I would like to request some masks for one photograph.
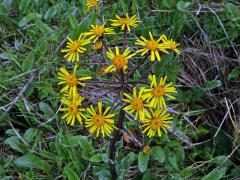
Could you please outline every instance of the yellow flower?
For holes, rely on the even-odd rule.
[[[92,133],[96,132],[96,136],[98,137],[100,132],[101,132],[103,137],[105,137],[105,135],[110,136],[111,132],[115,129],[117,129],[115,125],[114,126],[114,121],[112,118],[116,115],[114,114],[109,114],[110,107],[107,107],[105,111],[103,112],[102,102],[98,102],[98,107],[96,112],[92,105],[91,104],[90,108],[87,108],[87,110],[90,114],[89,116],[88,114],[85,123],[87,128],[89,128],[90,133]]]
[[[124,99],[122,100],[126,102],[130,104],[129,105],[123,108],[125,109],[122,109],[130,113],[131,114],[135,113],[135,115],[134,120],[135,120],[139,117],[140,120],[144,122],[145,116],[149,116],[149,114],[146,108],[147,106],[148,108],[148,104],[144,103],[145,99],[143,96],[144,88],[140,88],[140,90],[138,94],[137,95],[136,87],[134,87],[133,90],[133,94],[132,98],[129,94],[125,93],[124,92],[124,97],[125,95],[127,99]]]
[[[151,51],[151,61],[155,61],[155,56],[159,62],[161,59],[158,51],[161,51],[167,54],[170,54],[165,50],[169,48],[169,45],[164,43],[160,43],[160,42],[164,37],[164,35],[162,36],[157,40],[153,39],[152,33],[149,30],[149,34],[150,38],[149,40],[145,39],[143,36],[139,37],[143,40],[137,40],[135,44],[137,45],[144,46],[144,48],[137,51],[141,53],[141,56],[145,55],[148,51],[150,53]]]
[[[116,17],[118,19],[114,20],[109,19],[111,20],[110,21],[114,22],[110,25],[117,27],[115,26],[121,26],[122,31],[123,30],[128,29],[129,32],[130,30],[130,28],[131,26],[136,28],[139,25],[136,23],[141,22],[137,20],[136,15],[135,15],[131,17],[130,18],[128,14],[126,14],[125,17],[119,17],[117,14]]]
[[[126,70],[128,66],[127,67],[128,63],[128,59],[129,59],[135,55],[135,53],[134,53],[130,55],[130,51],[131,52],[129,48],[126,49],[122,55],[121,53],[120,55],[119,50],[117,46],[115,48],[116,50],[116,54],[115,54],[109,49],[107,53],[107,57],[112,60],[112,64],[105,69],[105,73],[114,72],[117,70],[123,70],[125,73],[125,69]]]
[[[79,55],[80,53],[84,53],[86,50],[86,48],[82,47],[90,42],[90,41],[91,40],[87,39],[81,34],[77,40],[72,40],[71,38],[67,37],[68,41],[67,44],[66,49],[62,49],[61,52],[66,53],[64,56],[64,58],[67,58],[67,61],[70,62],[79,61]]]
[[[84,98],[79,95],[75,89],[73,92],[69,92],[70,94],[65,97],[62,98],[61,101],[66,107],[62,108],[60,108],[60,111],[66,111],[66,114],[61,118],[66,119],[68,125],[69,123],[72,127],[74,124],[76,119],[78,120],[81,125],[82,123],[82,118],[86,118],[86,117],[82,112],[86,110],[82,108],[80,108],[80,106]]]
[[[162,39],[165,45],[169,47],[168,48],[174,51],[175,53],[180,54],[181,54],[181,51],[178,49],[177,48],[178,45],[179,47],[180,43],[176,43],[173,39],[170,39],[170,40],[166,38],[168,37],[164,36],[163,35],[163,39]]]
[[[166,108],[163,112],[163,110],[158,110],[158,109],[154,111],[151,109],[150,108],[151,116],[150,118],[146,118],[144,122],[143,123],[142,127],[144,128],[143,133],[147,133],[147,136],[151,138],[152,137],[156,134],[161,137],[162,135],[161,129],[162,130],[166,133],[167,133],[167,129],[168,129],[171,127],[168,125],[172,123],[172,117],[167,112],[166,114],[167,110]]]
[[[113,29],[111,28],[106,28],[104,27],[106,23],[102,24],[104,25],[91,25],[92,29],[88,32],[84,33],[85,36],[90,36],[89,40],[90,38],[90,40],[93,39],[94,39],[93,42],[95,43],[98,39],[103,37],[106,34],[113,34],[115,33]]]
[[[66,69],[62,67],[58,73],[58,79],[61,81],[57,84],[61,85],[59,84],[64,84],[66,85],[62,88],[61,92],[63,92],[69,90],[72,92],[73,91],[76,89],[78,84],[82,86],[84,86],[86,85],[82,82],[81,81],[92,79],[92,77],[84,77],[78,78],[76,75],[77,64],[74,68],[73,74],[70,74]]]
[[[89,12],[91,8],[91,7],[95,8],[96,11],[98,8],[98,4],[99,0],[87,0],[86,3],[87,8],[87,12]]]
[[[158,85],[156,81],[156,77],[154,74],[153,76],[149,76],[149,77],[151,81],[151,88],[149,89],[145,89],[145,93],[143,96],[146,100],[147,102],[150,101],[150,107],[151,107],[159,109],[163,107],[166,107],[166,103],[164,99],[164,96],[166,96],[172,99],[174,99],[176,98],[169,94],[170,93],[175,93],[177,92],[175,88],[176,87],[171,86],[172,84],[172,82],[168,84],[165,84],[167,77],[166,75],[163,79],[163,77],[160,78],[159,84]]]
[[[99,42],[98,42],[92,46],[92,49],[96,51],[100,50],[102,48],[103,44],[101,41]]]
[[[149,153],[151,149],[150,146],[144,146],[142,150],[145,154]]]

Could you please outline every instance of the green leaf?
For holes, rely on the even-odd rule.
[[[39,105],[40,110],[44,113],[45,120],[46,118],[47,120],[53,117],[54,116],[54,112],[51,107],[47,104],[43,102],[40,102]]]
[[[141,180],[154,180],[158,179],[155,173],[148,171],[142,176]]]
[[[27,143],[29,143],[37,136],[38,132],[38,130],[33,128],[30,128],[24,133],[23,138]]]
[[[231,3],[227,3],[226,6],[227,9],[229,13],[230,13],[234,16],[235,20],[236,18],[240,18],[240,12],[237,6]]]
[[[34,56],[31,52],[30,54],[28,54],[26,58],[24,60],[22,64],[22,71],[25,72],[29,71],[33,68],[34,60]]]
[[[45,161],[43,160],[39,157],[35,155],[29,155],[31,154],[20,157],[15,160],[15,164],[18,166],[23,167],[39,169],[43,170],[48,173],[51,169],[51,165]]]
[[[30,0],[22,0],[19,6],[19,10],[22,11],[26,11],[28,6],[30,2]]]
[[[153,156],[153,158],[157,160],[161,163],[164,163],[166,159],[166,155],[164,151],[161,147],[157,146],[153,147],[152,146],[150,153],[151,156]]]
[[[188,166],[181,171],[181,176],[185,178],[183,179],[185,179],[190,176],[194,173],[194,169],[193,166]]]
[[[162,2],[164,6],[165,6],[170,9],[172,9],[174,6],[175,1],[173,0],[163,0]]]
[[[81,179],[78,175],[70,166],[65,166],[67,167],[64,167],[63,173],[66,177],[67,176],[68,179],[71,180],[77,180]]]
[[[137,6],[138,8],[137,0],[132,0],[132,6],[131,7],[133,14],[136,14],[137,12]]]
[[[44,16],[44,19],[47,20],[51,19],[52,18],[56,15],[57,11],[57,5],[50,7],[46,12]]]
[[[177,162],[178,164],[182,162],[183,162],[183,161],[185,157],[184,148],[182,146],[178,146],[177,150],[176,148],[176,154],[175,152]]]
[[[179,170],[177,162],[176,156],[170,157],[170,155],[168,159],[170,163],[175,170]]]
[[[16,136],[12,136],[10,137],[5,140],[5,144],[7,144],[13,149],[22,153],[26,152],[26,148],[24,144],[20,143],[19,138]]]
[[[240,67],[237,67],[233,69],[228,75],[228,80],[234,79],[240,77]]]
[[[92,162],[93,162],[97,163],[102,161],[102,155],[100,154],[96,154],[94,155],[90,158],[91,163]]]
[[[6,6],[4,4],[0,3],[0,14],[8,15],[6,14],[8,14],[8,10]]]
[[[71,15],[69,18],[70,26],[71,24],[72,29],[76,29],[78,26],[78,22],[75,16]]]
[[[87,137],[85,136],[79,136],[79,142],[82,149],[82,157],[86,159],[89,159],[90,158],[93,151],[93,149]]]
[[[33,20],[40,19],[41,18],[41,14],[35,13],[31,13],[27,15],[23,18],[22,19],[19,23],[18,25],[21,27],[26,26],[29,22]]]
[[[232,165],[232,161],[226,156],[217,156],[217,158],[216,156],[214,160],[218,166],[224,167],[228,167]]]
[[[221,168],[217,168],[213,170],[208,174],[205,176],[204,176],[202,180],[218,180],[222,178],[224,176],[227,169],[228,168],[225,167]]]
[[[116,168],[118,169],[119,176],[123,178],[124,178],[129,170],[129,169],[135,158],[135,154],[132,152],[131,152],[127,155],[122,159],[121,158],[120,167]]]
[[[191,2],[179,1],[177,4],[177,9],[181,11],[186,11],[187,9],[191,4]]]
[[[46,24],[44,23],[40,20],[36,20],[36,25],[42,32],[47,34],[50,33],[54,32],[54,30]]]
[[[203,90],[207,91],[205,90],[211,90],[216,88],[222,86],[222,82],[219,80],[213,80],[209,81],[206,81],[203,85]]]
[[[138,155],[138,167],[141,173],[142,171],[142,173],[145,172],[147,169],[149,157],[149,153],[146,154],[142,152],[141,151]]]
[[[130,153],[123,157],[120,162],[118,160],[117,162],[116,167],[118,175],[118,179],[124,179],[129,170],[129,169],[131,165],[135,159],[135,154],[132,152],[130,152]]]
[[[79,77],[86,76],[91,76],[92,74],[92,73],[89,69],[79,68],[78,68],[76,72],[76,75],[81,76]]]
[[[10,168],[8,167],[11,166],[11,162],[14,161],[14,156],[12,155],[8,155],[6,159],[4,161],[4,166],[2,167],[6,168]]]

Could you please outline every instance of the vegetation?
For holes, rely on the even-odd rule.
[[[0,5],[0,174],[1,179],[147,179],[198,179],[211,180],[240,178],[240,122],[239,118],[240,38],[240,3],[236,1],[216,1],[136,0],[129,1],[119,0],[96,1],[98,6],[89,7],[85,0],[34,0],[1,0]],[[165,98],[166,104],[151,104],[151,94],[140,95],[150,116],[139,111],[136,118],[136,111],[129,113],[134,107],[130,102],[134,90],[144,92],[151,89],[155,78],[166,77],[172,89],[167,92],[169,96]],[[155,38],[165,35],[167,39],[161,38],[161,61],[149,54],[141,56],[142,42],[141,36],[149,40],[150,31]],[[89,39],[82,40],[85,50],[81,50],[79,61],[66,56],[66,43],[77,39],[83,32]],[[149,124],[152,115],[158,116],[162,109],[173,118],[165,120],[167,126],[154,134],[144,130]],[[65,72],[63,68],[69,72],[75,71],[75,75],[80,78],[80,84],[76,90],[62,91],[64,85],[60,83],[59,72]],[[126,52],[129,66],[118,68],[110,65],[116,52],[116,45],[121,53]],[[75,104],[77,108],[83,108],[81,118],[63,118],[71,99],[78,100]],[[138,26],[133,26],[121,28],[116,25],[116,16],[125,17],[127,12],[131,18],[135,15]],[[95,25],[104,22],[107,29],[106,41],[92,37],[91,29]],[[93,116],[97,114],[101,121],[108,119],[110,130],[92,123]],[[169,44],[170,38],[180,44],[173,48]],[[107,110],[108,106],[111,111],[103,115],[99,112]],[[98,46],[92,46],[96,40]]]

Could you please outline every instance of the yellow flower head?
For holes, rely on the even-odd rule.
[[[157,84],[156,77],[154,74],[153,76],[149,76],[149,77],[151,81],[151,88],[149,89],[145,89],[145,93],[143,96],[145,99],[146,97],[147,102],[150,101],[150,107],[156,108],[159,109],[163,107],[166,107],[166,103],[164,97],[165,96],[166,96],[172,99],[174,99],[176,98],[169,94],[171,93],[175,93],[177,92],[175,88],[176,87],[171,86],[172,84],[172,82],[168,84],[165,84],[167,79],[167,76],[163,77],[160,78],[159,84]]]
[[[120,55],[119,50],[117,46],[115,47],[116,51],[116,54],[114,54],[111,50],[110,48],[107,53],[107,57],[112,60],[112,64],[105,69],[105,73],[114,72],[117,70],[123,70],[125,73],[125,69],[126,70],[128,66],[127,67],[128,63],[128,59],[129,59],[135,55],[135,53],[131,54],[129,53],[131,52],[129,48],[126,49],[122,55],[121,53]]]
[[[113,34],[115,33],[113,29],[111,28],[106,28],[104,27],[106,23],[102,24],[104,25],[91,25],[92,29],[88,32],[84,33],[84,35],[89,36],[91,37],[88,39],[91,39],[89,40],[94,39],[93,42],[95,43],[98,39],[103,37],[104,35],[109,34]]]
[[[145,154],[149,153],[151,149],[150,146],[144,146],[142,150]]]
[[[137,120],[138,116],[141,121],[144,121],[145,117],[145,116],[149,116],[149,114],[146,108],[149,105],[144,102],[146,98],[143,97],[144,88],[140,88],[140,90],[138,94],[137,95],[136,87],[134,87],[133,90],[133,94],[132,98],[129,94],[125,93],[124,92],[124,96],[126,96],[126,99],[123,99],[123,101],[127,102],[129,105],[125,107],[124,106],[124,110],[130,113],[131,114],[135,113],[134,121],[135,120]]]
[[[82,112],[86,110],[82,108],[80,108],[80,106],[84,98],[79,95],[75,89],[73,92],[69,91],[69,94],[65,97],[62,98],[61,101],[65,106],[64,108],[60,108],[60,111],[66,111],[66,114],[61,118],[66,119],[68,125],[69,123],[72,127],[74,124],[76,119],[78,120],[81,125],[82,123],[82,118],[86,118],[86,117]]]
[[[86,3],[87,8],[87,12],[89,12],[92,6],[96,11],[98,8],[98,4],[99,0],[87,0]]]
[[[100,42],[95,43],[92,47],[93,50],[97,51],[101,49],[103,45],[103,44],[100,40]]]
[[[168,48],[169,49],[173,50],[175,53],[180,54],[181,54],[181,51],[178,49],[177,48],[178,45],[179,47],[180,43],[177,43],[172,39],[169,40],[169,38],[168,40],[166,36],[163,36],[163,39],[162,39],[164,43]]]
[[[123,30],[128,29],[129,32],[130,30],[130,28],[131,26],[136,28],[138,25],[137,23],[141,22],[137,20],[136,15],[135,15],[131,17],[129,17],[128,13],[124,16],[126,17],[119,17],[117,14],[116,17],[118,19],[114,20],[109,19],[111,20],[110,21],[114,22],[110,25],[117,27],[115,26],[121,26],[122,31]]]
[[[156,134],[161,137],[162,135],[161,129],[162,130],[166,133],[167,133],[167,129],[168,129],[171,127],[168,125],[172,123],[172,119],[171,115],[167,113],[167,109],[163,110],[156,110],[154,111],[151,109],[150,108],[151,116],[150,118],[146,118],[144,122],[143,123],[142,127],[144,128],[143,133],[147,133],[147,136],[151,138],[152,137]]]
[[[147,52],[151,53],[151,61],[155,61],[155,56],[159,62],[161,59],[158,51],[161,51],[167,54],[170,54],[165,50],[169,48],[169,45],[164,43],[160,43],[160,42],[164,37],[164,35],[162,36],[157,40],[154,39],[151,32],[149,30],[149,34],[150,38],[149,40],[145,39],[143,36],[139,37],[143,40],[137,40],[135,44],[138,45],[142,46],[144,47],[136,52],[141,52],[141,56],[144,56]]]
[[[72,40],[71,38],[67,37],[68,41],[67,44],[66,49],[62,49],[61,52],[66,53],[64,56],[64,58],[67,58],[67,61],[70,62],[79,61],[79,55],[80,53],[84,53],[86,50],[86,48],[82,47],[90,42],[90,41],[91,40],[87,39],[81,34],[77,40]]]
[[[105,137],[105,135],[110,136],[111,132],[115,129],[117,129],[115,125],[114,126],[114,121],[112,118],[116,115],[114,114],[109,114],[110,107],[107,107],[105,111],[103,111],[102,102],[98,102],[97,112],[95,110],[91,104],[90,108],[87,108],[87,110],[90,114],[89,116],[88,114],[85,123],[87,128],[89,128],[90,133],[92,133],[96,132],[96,136],[98,137],[100,132],[101,132],[102,136]]]
[[[72,92],[73,91],[77,89],[77,85],[85,86],[86,85],[82,82],[81,81],[92,79],[92,77],[84,77],[78,78],[76,75],[77,64],[74,68],[74,70],[73,74],[70,74],[66,69],[62,67],[58,73],[58,79],[61,81],[58,83],[59,85],[62,84],[66,85],[62,88],[61,92],[63,92],[69,90]]]

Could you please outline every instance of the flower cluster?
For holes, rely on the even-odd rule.
[[[132,96],[124,92],[125,99],[123,99],[128,105],[123,109],[130,114],[135,114],[134,119],[139,119],[143,123],[142,127],[144,127],[143,133],[147,132],[147,136],[152,137],[156,134],[159,136],[162,136],[161,129],[165,132],[167,132],[166,128],[167,129],[171,127],[167,124],[170,124],[172,117],[167,112],[165,97],[172,99],[176,99],[170,94],[177,92],[175,88],[171,83],[166,84],[166,75],[163,79],[161,76],[159,83],[157,85],[156,76],[154,75],[150,75],[149,78],[151,80],[151,84],[149,88],[144,87],[140,87],[138,94],[135,87],[133,88],[133,92]]]
[[[149,58],[149,63],[156,60],[161,61],[160,53],[168,54],[172,51],[180,55],[180,50],[176,47],[180,45],[171,39],[168,39],[166,35],[162,35],[156,40],[150,31],[148,40],[142,36],[135,43],[139,48],[135,53],[131,47],[126,48],[126,40],[127,32],[131,31],[131,28],[137,28],[140,22],[135,15],[131,17],[127,14],[121,17],[116,14],[116,19],[110,19],[109,21],[112,27],[108,27],[108,21],[97,24],[93,24],[88,32],[81,33],[77,39],[72,39],[68,36],[66,48],[62,49],[63,57],[70,63],[75,63],[72,73],[62,66],[58,73],[59,85],[62,86],[61,91],[62,95],[61,102],[64,106],[59,109],[65,113],[62,118],[66,120],[67,124],[74,125],[76,120],[81,124],[88,128],[90,133],[94,133],[98,137],[99,135],[108,136],[115,130],[121,128],[116,125],[117,117],[120,111],[119,107],[135,120],[140,120],[143,131],[147,136],[152,137],[156,135],[162,136],[162,132],[166,132],[172,122],[172,116],[168,113],[167,104],[167,99],[175,99],[173,94],[177,92],[171,83],[167,83],[167,76],[158,79],[156,75],[149,75],[150,85],[145,80],[145,85],[140,87],[135,83],[133,87],[127,83],[131,80],[131,76],[136,69],[133,65],[142,64]],[[101,54],[103,56],[101,64],[104,64],[101,70],[103,76],[109,79],[102,81],[98,78],[93,78],[89,76],[84,77],[80,75],[77,70],[81,62],[79,57],[85,56],[92,60],[89,52]],[[112,75],[112,88],[101,95],[93,98],[88,97],[80,93],[83,89],[79,88],[85,88],[92,89],[87,84],[96,83],[110,82],[109,77],[106,74]],[[118,28],[124,32],[123,47],[115,45],[111,48],[106,40],[106,36],[114,35]],[[99,100],[112,93],[119,96],[117,107],[113,104],[108,106]],[[87,0],[86,4],[88,12],[91,8],[98,9],[98,0]],[[133,59],[139,54],[146,57],[140,59],[138,63]],[[87,45],[92,43],[92,49]],[[106,56],[110,61],[104,60]]]

